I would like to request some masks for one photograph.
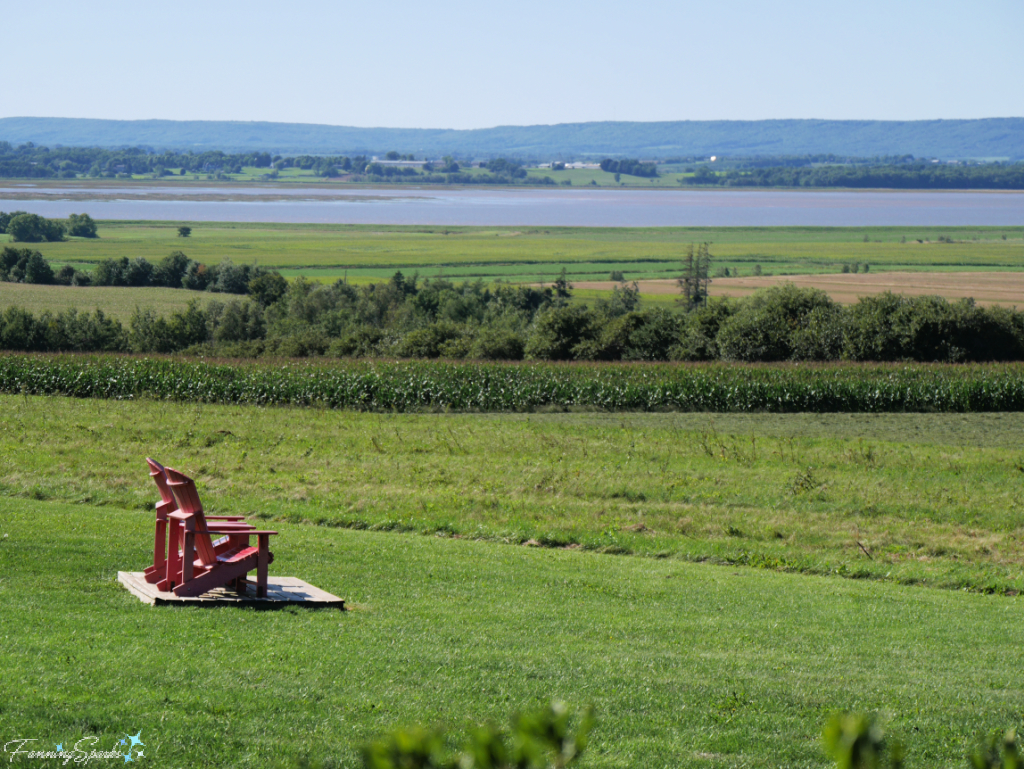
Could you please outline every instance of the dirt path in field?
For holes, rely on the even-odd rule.
[[[846,304],[855,303],[860,296],[877,294],[887,291],[908,295],[939,295],[950,300],[972,296],[980,305],[1000,305],[1024,307],[1024,272],[881,272],[875,273],[716,278],[710,283],[711,296],[743,297],[751,294],[758,289],[787,282],[803,287],[818,288],[828,293],[835,301]],[[680,291],[674,279],[638,280],[641,295],[675,294]],[[574,282],[575,288],[609,290],[617,284],[609,281]]]

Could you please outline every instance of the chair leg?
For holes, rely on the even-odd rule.
[[[194,565],[195,559],[195,532],[186,530],[184,534],[184,546],[182,556],[182,585],[193,578]]]
[[[269,562],[269,535],[265,534],[258,534],[257,588],[257,597],[263,598],[267,597],[268,570]]]
[[[158,590],[166,592],[172,590],[181,581],[181,555],[179,551],[180,543],[180,527],[176,521],[171,521],[168,542],[168,557],[166,563],[166,570],[164,578],[157,583]]]
[[[166,568],[166,535],[167,521],[158,519],[156,522],[154,545],[154,558],[153,565],[144,571],[146,582],[155,583],[165,578]]]

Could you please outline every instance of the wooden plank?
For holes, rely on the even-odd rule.
[[[145,603],[156,606],[167,605],[197,605],[212,606],[221,605],[250,606],[268,609],[289,606],[306,606],[312,608],[337,608],[343,610],[345,601],[300,579],[292,577],[267,577],[267,596],[263,598],[257,597],[255,582],[246,581],[244,595],[226,587],[219,587],[196,597],[177,596],[172,593],[159,591],[156,586],[145,581],[144,572],[118,572],[118,581],[133,594]]]

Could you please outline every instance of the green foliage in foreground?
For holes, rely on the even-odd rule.
[[[364,749],[364,768],[369,769],[526,769],[568,766],[580,756],[592,724],[592,713],[588,713],[575,737],[568,734],[568,711],[564,704],[553,702],[549,709],[516,718],[512,747],[508,746],[505,735],[491,726],[475,730],[459,760],[446,758],[443,749],[443,734],[420,727],[396,730]],[[836,764],[836,769],[904,769],[904,750],[901,743],[887,741],[876,714],[854,713],[837,713],[826,724],[823,736],[826,749]],[[983,739],[966,757],[970,769],[1018,769],[1024,764],[1013,729],[1002,735]]]
[[[886,741],[882,727],[876,714],[854,713],[838,713],[833,716],[826,725],[823,736],[826,748],[836,763],[836,769],[902,769],[905,765],[902,743]],[[1011,729],[1001,735],[992,735],[981,739],[977,745],[966,754],[966,764],[971,769],[1020,769],[1024,763],[1018,744],[1015,730]]]
[[[363,764],[366,769],[561,769],[575,763],[583,755],[594,720],[592,708],[587,711],[574,733],[570,729],[570,711],[563,702],[554,701],[546,708],[515,716],[511,733],[507,734],[491,724],[474,729],[459,755],[455,758],[445,753],[443,732],[419,727],[395,730],[385,737],[366,746],[363,751]]]
[[[987,412],[1024,410],[1024,365],[785,365],[773,366],[638,364],[620,365],[444,363],[429,362],[232,363],[112,356],[35,356],[11,354],[0,357],[0,392],[119,399],[143,397],[205,403],[310,406],[378,411],[452,410],[461,411],[526,411],[543,408],[649,411],[757,412]]]
[[[823,769],[831,764],[820,742],[821,726],[835,710],[886,711],[893,734],[916,736],[906,747],[909,767],[959,766],[974,734],[1018,724],[1024,701],[1018,682],[1024,646],[1021,599],[654,560],[279,523],[272,574],[297,576],[346,599],[353,611],[272,611],[145,606],[116,583],[116,571],[146,566],[153,532],[152,491],[147,510],[0,498],[0,734],[57,744],[95,736],[103,747],[141,728],[147,758],[157,767],[265,766],[301,758],[332,768],[359,766],[359,747],[399,724],[434,723],[458,743],[485,722],[504,723],[510,712],[534,710],[554,697],[578,707],[592,702],[600,718],[579,766],[605,768],[709,765],[753,769]],[[245,484],[268,489],[272,476],[248,473]]]

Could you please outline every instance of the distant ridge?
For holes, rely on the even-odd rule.
[[[474,130],[363,128],[296,123],[150,120],[134,121],[67,118],[0,117],[0,140],[18,144],[115,147],[146,146],[156,149],[247,151],[261,150],[282,153],[338,154],[382,153],[388,150],[434,156],[450,153],[465,156],[494,156],[503,154],[531,158],[601,156],[629,156],[647,158],[713,154],[734,156],[832,154],[859,157],[909,154],[919,157],[950,159],[983,158],[1024,159],[1024,118],[995,118],[968,120],[886,121],[778,120],[748,121],[600,122],[528,126],[504,126]]]

